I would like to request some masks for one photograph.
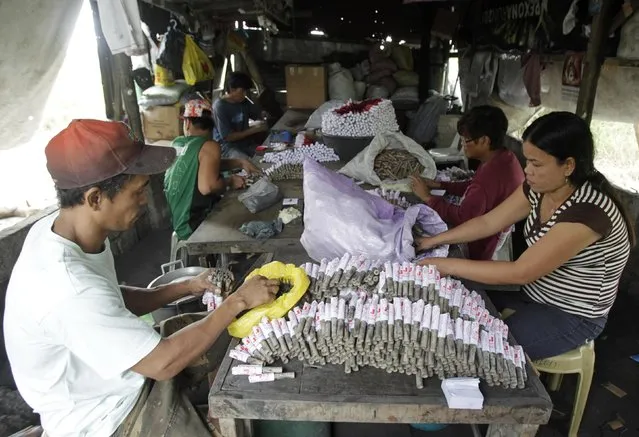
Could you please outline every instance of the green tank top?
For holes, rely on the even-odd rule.
[[[184,136],[176,138],[171,144],[176,149],[177,157],[174,163],[165,173],[164,186],[164,191],[171,213],[173,229],[181,240],[187,239],[193,232],[198,223],[193,223],[194,205],[199,221],[203,220],[219,197],[215,196],[204,196],[200,194],[197,185],[197,180],[199,165],[199,153],[203,145],[209,139],[205,137],[191,137]]]

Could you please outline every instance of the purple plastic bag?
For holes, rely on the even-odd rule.
[[[427,234],[435,235],[447,231],[447,226],[435,211],[425,205],[414,205],[405,210],[395,207],[381,197],[368,193],[347,177],[329,170],[313,160],[306,159],[304,163],[304,231],[300,241],[310,257],[319,262],[323,258],[331,259],[343,256],[346,252],[352,255],[364,255],[370,259],[395,262],[409,262],[415,258],[412,230],[413,225],[418,221]],[[448,246],[442,246],[425,253],[425,257],[446,257],[448,253]]]

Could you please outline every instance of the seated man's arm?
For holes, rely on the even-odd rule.
[[[202,195],[221,193],[226,189],[226,183],[224,179],[221,175],[221,162],[222,162],[220,145],[214,141],[206,141],[203,145],[199,153],[199,166],[197,178],[197,187]]]
[[[268,127],[265,123],[260,123],[243,131],[237,132],[233,132],[227,135],[228,136],[223,136],[224,140],[230,143],[237,142],[252,136],[258,133],[266,131]]]
[[[250,160],[244,159],[222,159],[221,166],[221,170],[226,171],[231,171],[237,169],[242,169],[249,174],[258,174],[261,172],[259,168],[253,164]]]
[[[53,309],[42,323],[43,328],[57,337],[66,348],[105,380],[111,379],[128,370],[132,370],[144,376],[158,380],[170,379],[181,371],[195,359],[209,349],[221,333],[241,311],[272,301],[276,297],[280,282],[259,277],[255,277],[245,283],[216,310],[203,319],[167,338],[163,338],[149,325],[126,309],[118,292],[105,278],[92,277],[90,281],[83,281],[82,289]]]
[[[195,287],[192,281],[185,281],[156,287],[151,289],[128,286],[119,286],[124,299],[126,308],[138,317],[152,312],[174,301],[192,294],[204,291]]]
[[[226,299],[220,307],[203,319],[184,328],[167,338],[163,338],[151,352],[132,367],[132,370],[145,376],[158,380],[170,379],[187,367],[190,363],[210,349],[224,329],[231,323],[240,312],[271,301],[275,298],[279,288],[279,282],[261,277],[254,277],[245,283],[233,294]]]

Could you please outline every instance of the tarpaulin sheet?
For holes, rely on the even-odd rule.
[[[44,107],[65,56],[69,40],[74,28],[83,0],[1,0],[0,5],[0,91],[0,149],[7,149],[27,142],[38,128]],[[69,92],[81,92],[81,90],[69,90]]]

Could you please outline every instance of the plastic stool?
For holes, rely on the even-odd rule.
[[[578,383],[568,437],[577,437],[580,425],[587,401],[594,371],[595,358],[594,341],[590,341],[578,348],[557,356],[539,360],[533,362],[533,366],[540,372],[548,373],[553,375],[548,388],[552,391],[556,391],[560,386],[562,375],[578,373]]]
[[[174,231],[171,236],[170,261],[171,264],[177,260],[178,253],[182,254],[182,260],[184,265],[186,265],[185,254],[180,252],[186,248],[186,241],[179,241],[177,235]],[[168,270],[171,271],[175,269],[175,263]]]

